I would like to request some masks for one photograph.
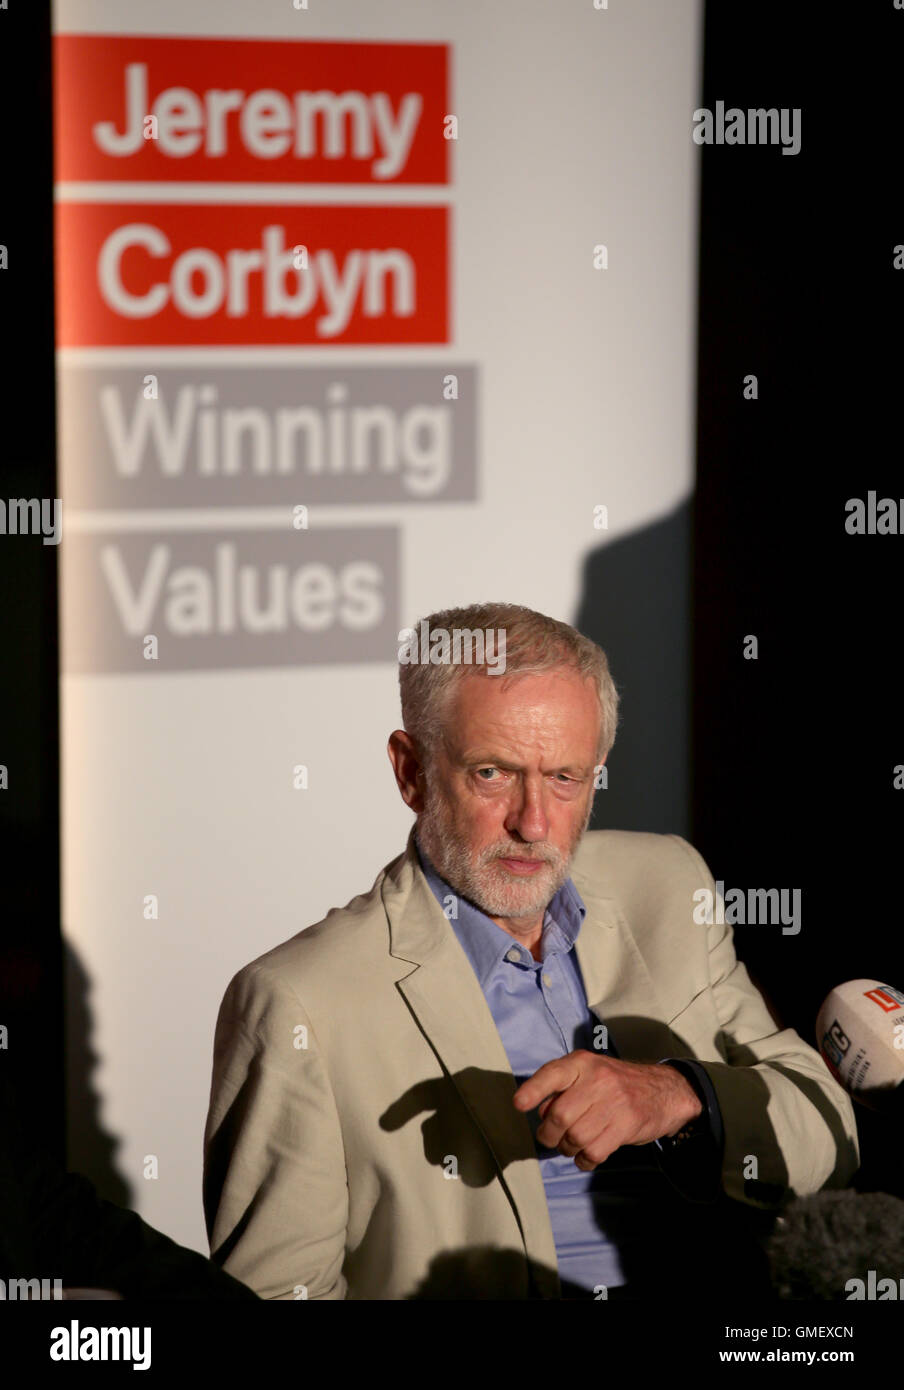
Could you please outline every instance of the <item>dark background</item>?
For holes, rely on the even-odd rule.
[[[904,536],[852,536],[845,533],[845,501],[869,493],[904,499],[900,436],[903,272],[893,269],[893,247],[904,240],[901,182],[901,62],[904,16],[889,1],[841,9],[816,5],[707,6],[703,106],[801,107],[802,148],[794,157],[769,147],[703,148],[698,399],[698,467],[693,566],[692,754],[693,840],[725,885],[801,887],[802,928],[796,937],[762,927],[736,928],[736,948],[781,1022],[815,1045],[815,1015],[828,990],[847,978],[872,977],[902,988],[904,965],[899,909],[904,793],[893,790],[893,768],[904,762],[898,626]],[[854,1185],[904,1194],[903,1129],[856,1106],[863,1163]],[[744,401],[741,379],[752,372],[759,378],[759,400]],[[757,661],[740,657],[746,634],[759,638]]]
[[[776,147],[710,146],[702,150],[697,495],[634,555],[657,593],[673,585],[675,613],[690,582],[691,634],[665,624],[657,656],[689,677],[688,755],[668,737],[669,714],[656,679],[645,682],[662,793],[642,829],[681,828],[682,821],[716,876],[729,886],[800,887],[803,925],[798,937],[770,928],[736,928],[737,948],[781,1023],[813,1043],[816,1010],[833,984],[861,975],[904,987],[898,904],[904,794],[893,791],[893,768],[904,761],[899,712],[898,585],[904,537],[846,535],[844,504],[849,497],[904,496],[899,429],[903,273],[893,269],[893,247],[904,240],[901,187],[900,60],[904,15],[885,0],[841,10],[810,4],[707,7],[703,106],[801,107],[802,152],[792,158]],[[34,537],[0,537],[0,761],[9,767],[9,789],[0,794],[0,842],[3,848],[0,948],[0,1020],[9,1030],[8,1062],[32,1131],[64,1157],[64,1029],[60,930],[56,550]],[[0,241],[9,247],[9,269],[0,273],[2,496],[56,497],[52,269],[52,156],[49,5],[31,0],[0,13]],[[855,1185],[903,1194],[901,1128],[858,1107],[863,1163]],[[606,647],[607,618],[589,583],[578,620]],[[630,776],[631,734],[612,752]],[[743,377],[758,377],[759,400],[743,400]],[[758,637],[758,660],[742,658],[747,635]],[[664,734],[654,732],[658,691]],[[680,572],[690,535],[693,565]]]
[[[63,1156],[64,1114],[64,1042],[60,928],[57,550],[34,536],[0,536],[0,762],[8,767],[9,789],[0,792],[0,1023],[8,1027],[7,1071],[18,1084],[23,1125]],[[8,247],[8,269],[0,272],[0,492],[3,497],[56,497],[53,294],[52,109],[50,62],[50,6],[46,0],[13,1],[12,8],[0,12],[0,242]]]

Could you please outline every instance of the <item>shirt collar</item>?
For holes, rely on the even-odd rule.
[[[481,986],[485,988],[494,972],[508,962],[507,955],[515,945],[520,948],[523,964],[539,968],[527,949],[489,917],[482,909],[457,893],[440,875],[422,847],[415,832],[415,847],[427,882],[444,911],[450,898],[455,901],[458,916],[449,918],[450,924],[469,959]],[[570,877],[552,898],[545,912],[540,950],[544,959],[554,952],[568,952],[573,947],[587,909]]]

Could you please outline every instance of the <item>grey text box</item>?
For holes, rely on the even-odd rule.
[[[291,367],[262,365],[171,368],[115,367],[62,363],[58,367],[62,495],[68,508],[105,509],[467,501],[476,498],[477,371],[474,366]],[[457,400],[443,397],[457,390]]]
[[[61,550],[62,664],[64,673],[141,672],[280,667],[397,660],[399,620],[399,534],[396,528],[292,530],[280,531],[209,531],[64,535]]]

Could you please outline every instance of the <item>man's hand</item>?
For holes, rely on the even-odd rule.
[[[572,1158],[581,1171],[591,1171],[623,1144],[640,1145],[677,1132],[703,1110],[697,1094],[681,1072],[667,1064],[634,1063],[579,1050],[545,1064],[515,1091],[514,1104],[522,1113],[537,1107],[542,1123],[535,1134],[539,1142]]]

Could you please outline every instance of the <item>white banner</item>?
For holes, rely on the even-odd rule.
[[[61,585],[64,930],[70,954],[70,1163],[176,1239],[207,1253],[201,1202],[201,1163],[216,1008],[236,969],[361,892],[403,847],[411,816],[396,794],[385,748],[398,723],[397,633],[434,609],[483,600],[519,602],[574,622],[589,556],[672,515],[692,494],[698,150],[690,135],[701,75],[701,7],[697,0],[390,4],[172,0],[58,0],[55,11],[58,402],[63,529]]]

